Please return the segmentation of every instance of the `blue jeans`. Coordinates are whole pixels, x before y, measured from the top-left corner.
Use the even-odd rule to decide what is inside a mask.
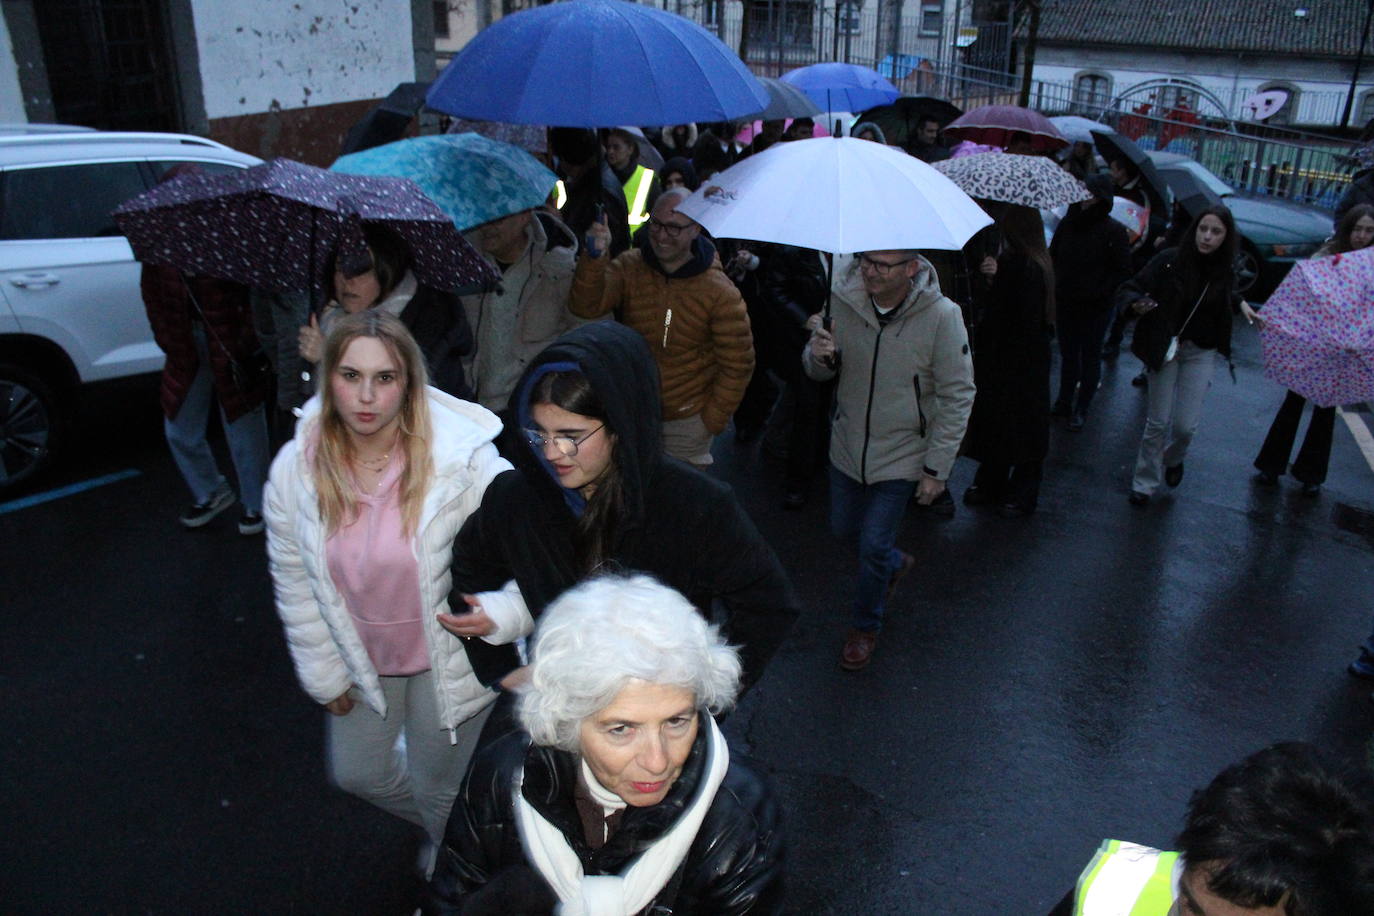
[[[911,480],[890,480],[864,485],[831,466],[830,471],[831,526],[834,534],[848,544],[858,540],[859,570],[857,593],[852,616],[852,628],[867,632],[877,632],[881,627],[885,609],[884,600],[890,578],[900,565],[900,555],[894,544],[916,484]]]
[[[174,460],[197,503],[205,503],[225,483],[206,438],[209,414],[214,397],[213,378],[204,330],[197,324],[193,333],[200,365],[175,419],[164,419],[165,434]],[[241,501],[246,512],[261,514],[262,492],[268,469],[269,451],[267,428],[263,406],[259,405],[230,424],[220,410],[220,416],[239,484]]]

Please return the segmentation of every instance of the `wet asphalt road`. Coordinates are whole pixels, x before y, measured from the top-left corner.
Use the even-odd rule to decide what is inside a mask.
[[[1369,759],[1374,717],[1370,688],[1343,673],[1374,615],[1374,541],[1333,521],[1339,504],[1374,509],[1374,474],[1339,420],[1328,483],[1318,500],[1301,499],[1290,479],[1277,491],[1254,487],[1249,466],[1283,393],[1260,375],[1254,332],[1238,327],[1239,386],[1218,372],[1182,486],[1141,512],[1124,499],[1145,404],[1128,355],[1109,371],[1084,433],[1055,430],[1038,514],[1014,521],[960,507],[953,521],[910,516],[900,543],[920,561],[900,590],[872,666],[854,675],[836,667],[855,563],[827,535],[822,493],[797,514],[780,510],[780,470],[759,448],[718,440],[716,473],[732,482],[793,575],[805,608],[799,626],[725,730],[772,780],[785,805],[791,838],[790,913],[1039,914],[1053,906],[1105,835],[1168,846],[1189,793],[1227,763],[1276,739],[1304,739]],[[72,456],[44,484],[44,489],[132,468],[138,476],[0,517],[0,706],[3,710],[0,795],[0,906],[9,913],[405,913],[413,906],[415,838],[407,826],[326,786],[321,760],[322,714],[296,687],[272,607],[261,538],[240,538],[228,516],[196,533],[174,524],[187,499],[161,439],[155,384],[145,380],[113,386],[90,400]],[[953,479],[956,496],[971,481],[972,465],[962,459]]]

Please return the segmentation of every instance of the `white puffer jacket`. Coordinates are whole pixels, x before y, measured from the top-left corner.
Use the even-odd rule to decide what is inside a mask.
[[[326,533],[321,520],[317,493],[305,451],[318,423],[319,400],[316,396],[305,405],[296,438],[285,445],[273,462],[264,501],[269,561],[276,601],[299,680],[307,693],[320,704],[328,703],[356,684],[367,704],[384,717],[387,709],[377,673],[327,568]],[[434,615],[448,609],[453,539],[466,518],[477,508],[491,479],[512,466],[498,455],[492,442],[502,425],[488,410],[431,388],[427,389],[433,432],[434,477],[424,503],[414,545],[420,578],[420,593],[426,612],[422,618],[435,680],[441,727],[452,731],[496,698],[474,675],[460,641],[440,628]]]

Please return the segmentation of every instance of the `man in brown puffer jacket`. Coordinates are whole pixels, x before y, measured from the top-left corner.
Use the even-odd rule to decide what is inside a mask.
[[[645,337],[658,365],[662,391],[665,452],[699,467],[711,464],[711,439],[724,429],[743,396],[754,368],[753,344],[746,308],[741,295],[722,269],[713,244],[701,235],[701,227],[676,209],[689,192],[680,188],[661,194],[635,247],[611,259],[586,255],[579,259],[569,302],[570,311],[583,318],[596,318],[614,311],[619,320]],[[589,231],[601,252],[608,250],[609,232],[598,223]]]

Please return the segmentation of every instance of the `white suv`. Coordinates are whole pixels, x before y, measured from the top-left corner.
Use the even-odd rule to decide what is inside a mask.
[[[201,137],[174,134],[98,132],[73,127],[65,132],[48,127],[10,136],[0,128],[0,490],[32,476],[45,465],[59,445],[80,387],[88,383],[160,370],[164,358],[152,338],[140,293],[140,266],[109,215],[120,203],[152,187],[175,164],[191,162],[212,173],[253,166],[262,161]]]

